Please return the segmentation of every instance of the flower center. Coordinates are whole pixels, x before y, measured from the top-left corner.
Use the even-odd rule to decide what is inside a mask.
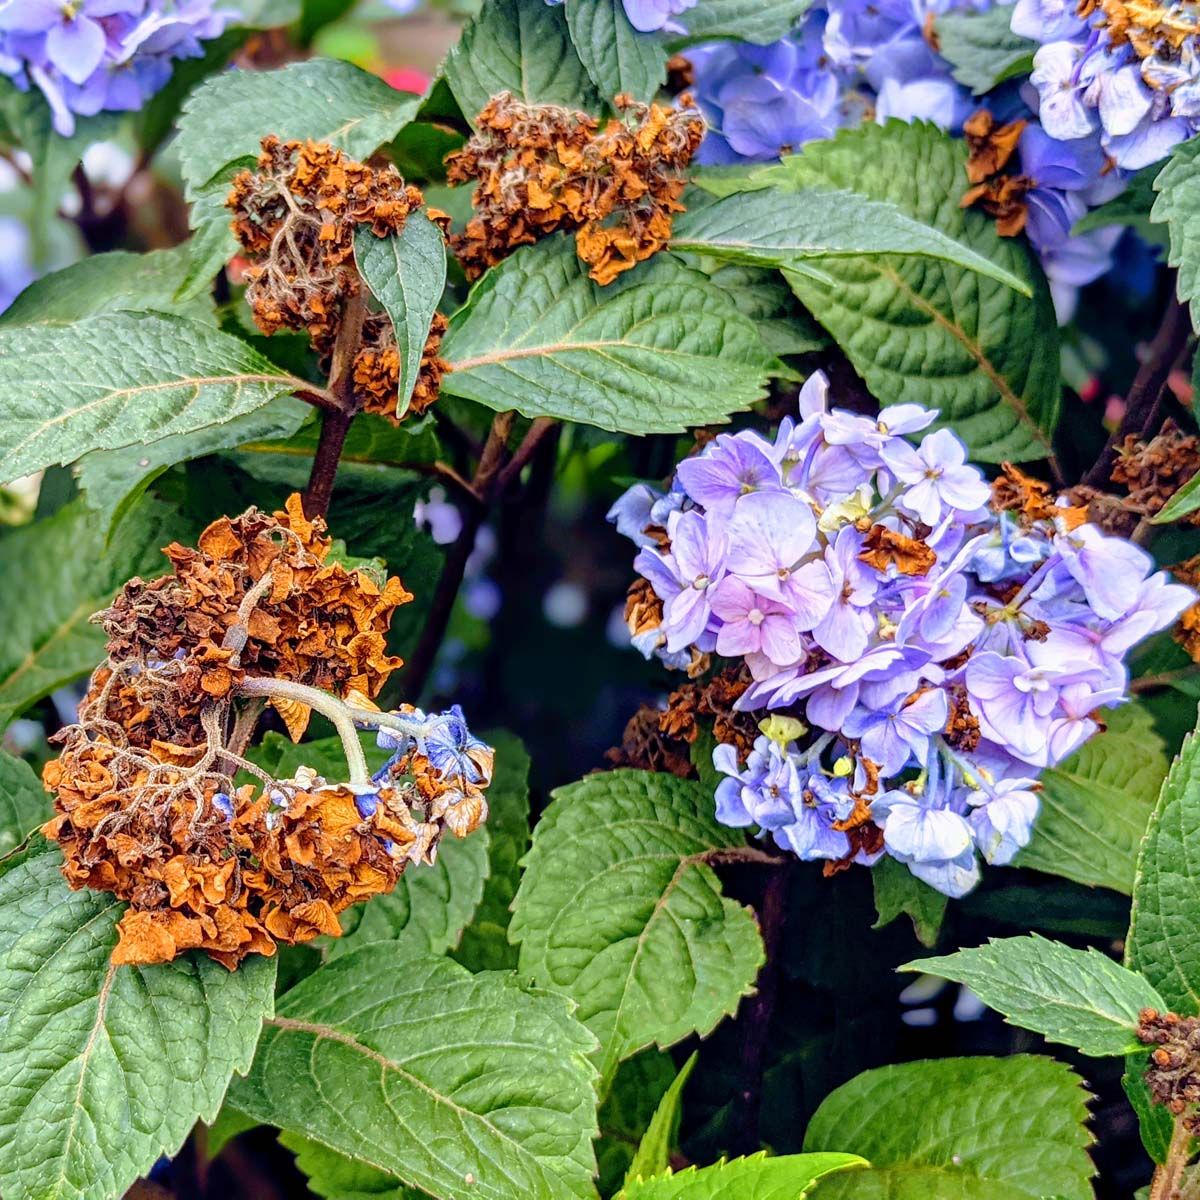
[[[757,627],[761,625],[765,619],[765,615],[760,608],[754,607],[749,612],[747,618],[751,624]]]

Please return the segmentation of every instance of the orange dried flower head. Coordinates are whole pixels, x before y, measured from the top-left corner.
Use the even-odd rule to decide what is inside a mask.
[[[552,105],[529,105],[504,92],[492,98],[479,115],[474,136],[447,159],[450,183],[478,182],[473,199],[476,214],[452,244],[469,278],[474,278],[516,249],[558,230],[575,230],[577,251],[598,283],[605,284],[663,247],[670,236],[673,214],[684,210],[679,199],[686,182],[684,172],[704,136],[704,120],[688,94],[680,95],[677,107],[641,104],[622,94],[614,102],[621,116],[603,125],[587,114]]]
[[[365,411],[379,414],[398,424],[397,405],[401,358],[391,323],[385,318],[371,316],[364,327],[363,348],[354,360],[354,389]],[[422,355],[420,368],[405,415],[419,416],[430,408],[439,394],[441,379],[450,366],[437,354],[448,324],[443,314],[436,313]]]
[[[254,509],[208,526],[195,548],[168,546],[173,574],[148,584],[135,578],[99,618],[108,635],[109,658],[94,673],[75,724],[55,735],[62,752],[45,767],[44,783],[55,795],[55,815],[43,832],[61,846],[68,883],[112,892],[131,906],[120,923],[114,963],[157,963],[198,947],[232,968],[248,953],[273,954],[275,945],[340,932],[337,916],[347,906],[392,888],[407,865],[432,862],[444,831],[464,837],[486,817],[493,751],[470,735],[459,709],[430,717],[414,709],[381,714],[371,700],[400,660],[387,655],[384,640],[393,609],[410,598],[397,579],[380,580],[329,561],[323,522],[307,520],[295,495],[271,517]],[[274,780],[243,756],[264,700],[274,705],[297,740],[314,708],[334,722],[345,750],[348,781],[328,781],[303,767],[290,779]],[[394,752],[375,777],[368,772],[355,725],[380,729],[380,745]],[[234,787],[238,768],[260,779],[261,786]]]

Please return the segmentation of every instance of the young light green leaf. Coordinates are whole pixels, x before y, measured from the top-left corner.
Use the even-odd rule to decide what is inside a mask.
[[[809,1195],[809,1190],[820,1180],[846,1170],[857,1176],[858,1169],[868,1165],[865,1160],[853,1154],[835,1153],[808,1153],[775,1157],[758,1154],[700,1168],[692,1167],[680,1172],[628,1182],[616,1200],[778,1200]]]
[[[486,731],[480,736],[497,751],[493,779],[487,793],[489,814],[485,827],[488,837],[488,874],[482,898],[455,954],[456,960],[474,971],[489,969],[516,969],[518,956],[516,948],[508,941],[507,932],[511,917],[510,908],[520,881],[520,861],[528,849],[530,841],[529,757],[520,740],[508,731]]]
[[[441,352],[453,367],[442,381],[442,391],[474,400],[497,410],[515,409],[526,416],[549,416],[628,433],[677,432],[689,426],[721,422],[763,395],[765,377],[775,364],[752,324],[706,276],[663,254],[602,288],[589,279],[568,238],[556,237],[523,249],[489,272],[475,285],[465,306],[455,314]]]
[[[974,459],[989,462],[1043,458],[1048,454],[1060,403],[1058,336],[1048,285],[1028,249],[1017,240],[1000,238],[990,218],[958,207],[965,185],[966,145],[930,125],[892,122],[884,126],[870,124],[806,146],[803,153],[754,173],[754,181],[801,189],[849,189],[876,200],[890,201],[915,220],[932,225],[1024,281],[1034,290],[1031,300],[990,279],[957,266],[923,259],[882,256],[872,260],[828,258],[809,260],[834,281],[831,286],[787,271],[787,278],[802,301],[838,342],[881,403],[915,402],[940,409],[940,420],[966,440]]]
[[[560,997],[523,991],[512,978],[494,972],[476,976],[447,958],[411,958],[395,943],[377,943],[321,967],[285,994],[263,1034],[250,1076],[230,1090],[232,1103],[253,1117],[322,1144],[446,1200],[558,1200],[590,1197],[595,1126],[594,1072],[586,1058],[594,1043]]]
[[[1200,325],[1196,304],[1200,297],[1200,142],[1184,141],[1176,147],[1155,180],[1154,188],[1158,195],[1151,212],[1151,221],[1167,224],[1169,234],[1169,249],[1167,258],[1169,265],[1178,268],[1176,289],[1180,300],[1191,305],[1193,326]]]
[[[356,264],[367,286],[385,310],[394,327],[401,360],[396,416],[401,417],[407,412],[432,320],[444,290],[446,275],[446,250],[444,236],[422,211],[410,213],[399,235],[379,238],[366,226],[356,232],[354,247]]]
[[[754,916],[741,905],[723,896],[718,879],[706,860],[742,844],[741,834],[715,821],[711,793],[698,784],[662,774],[623,770],[592,776],[557,791],[537,827],[516,898],[510,936],[520,943],[520,974],[569,995],[578,1005],[577,1014],[599,1038],[601,1076],[608,1082],[618,1062],[653,1042],[665,1047],[692,1033],[706,1034],[748,994],[764,956]]]
[[[326,1200],[421,1200],[426,1194],[409,1188],[393,1175],[345,1156],[321,1144],[285,1131],[279,1138],[281,1144],[296,1155],[296,1166],[306,1176],[309,1190]]]
[[[140,254],[117,251],[95,255],[39,279],[26,288],[0,316],[0,326],[27,325],[37,322],[73,322],[99,313],[119,311],[145,311],[173,314],[213,326],[217,323],[210,298],[202,296],[179,302],[175,297],[190,262],[190,250],[186,246]]]
[[[889,924],[903,913],[909,916],[917,939],[927,947],[936,943],[947,906],[947,897],[914,876],[905,865],[885,855],[872,870],[872,877],[877,918],[873,928],[879,929]]]
[[[626,92],[638,100],[651,101],[666,79],[667,46],[658,34],[638,32],[630,22],[621,0],[565,0],[565,13],[571,39],[580,58],[601,96],[611,98]]]
[[[115,1200],[163,1154],[175,1154],[196,1121],[214,1119],[232,1074],[248,1069],[264,1018],[272,1011],[275,960],[255,956],[232,973],[203,954],[186,955],[165,966],[115,967],[109,962],[124,904],[107,893],[69,890],[61,875],[58,849],[39,838],[29,849],[0,863],[0,1145],[0,1190],[14,1200]]]
[[[602,1196],[614,1196],[624,1184],[630,1166],[662,1099],[676,1078],[677,1070],[671,1056],[665,1051],[652,1047],[637,1054],[619,1065],[598,1112],[600,1130],[596,1145],[598,1171],[597,1186]]]
[[[1038,1032],[1051,1041],[1072,1046],[1084,1054],[1096,1057],[1125,1055],[1140,1047],[1135,1033],[1139,1012],[1146,1007],[1163,1009],[1163,1000],[1148,981],[1094,949],[1078,950],[1034,935],[991,940],[987,945],[960,950],[948,956],[914,960],[899,969],[934,975],[967,985],[987,1005],[1002,1013],[1011,1024]]]
[[[0,748],[0,858],[10,852],[50,816],[50,800],[37,775],[28,763]]]
[[[1040,811],[1029,845],[1016,857],[1015,864],[1055,874],[1092,886],[1105,886],[1128,895],[1132,892],[1138,850],[1168,766],[1164,743],[1154,728],[1151,714],[1137,702],[1104,711],[1105,729],[1058,766],[1041,773]]]
[[[1200,1014],[1200,941],[1195,936],[1195,915],[1200,909],[1200,867],[1192,850],[1200,836],[1200,738],[1194,733],[1188,735],[1164,782],[1141,847],[1134,887],[1130,927],[1126,945],[1127,963],[1161,993],[1167,1008],[1182,1015]]]
[[[672,249],[697,251],[730,261],[784,268],[797,266],[805,260],[892,254],[930,258],[950,263],[1000,282],[1026,296],[1033,294],[1027,281],[932,224],[909,217],[893,203],[869,199],[852,191],[788,190],[770,187],[735,193],[708,203],[695,203],[676,218],[670,240]]]
[[[472,123],[491,97],[505,91],[528,103],[555,103],[594,112],[599,108],[600,99],[571,40],[562,6],[524,3],[520,0],[490,0],[468,24],[457,44],[451,49],[444,67],[445,77],[463,113]]]
[[[312,413],[311,407],[291,397],[281,397],[252,412],[222,423],[115,450],[97,450],[84,455],[75,466],[76,474],[87,505],[96,511],[109,535],[117,527],[130,505],[138,500],[155,478],[170,466],[255,441],[291,437]]]
[[[1068,1200],[1092,1200],[1092,1165],[1086,1150],[1092,1139],[1085,1126],[1088,1094],[1078,1076],[1066,1065],[1044,1056],[1016,1055],[1005,1058],[977,1057],[914,1062],[867,1071],[835,1090],[823,1101],[808,1126],[803,1144],[806,1152],[853,1147],[876,1167],[935,1167],[986,1184],[996,1192],[964,1190],[964,1196],[1008,1196],[1007,1188],[1022,1196],[1060,1196]],[[920,1197],[927,1193],[905,1191],[896,1195]],[[862,1195],[893,1195],[865,1190]],[[823,1185],[813,1195],[825,1197]]]
[[[986,11],[967,10],[941,13],[936,17],[933,26],[939,54],[950,63],[954,78],[979,96],[1008,79],[1029,73],[1037,43],[1012,33],[1010,26],[1012,7],[1001,5]]]
[[[1197,473],[1173,494],[1165,506],[1152,519],[1153,524],[1167,524],[1181,519],[1200,509],[1200,473]]]
[[[88,622],[91,614],[104,607],[126,580],[137,574],[149,579],[169,566],[159,549],[186,531],[172,509],[155,501],[146,501],[128,514],[107,546],[102,525],[81,503],[72,503],[52,517],[15,530],[0,541],[0,604],[7,616],[0,630],[0,727],[51,691],[90,672],[104,656],[104,632]]]
[[[184,178],[186,199],[192,204],[193,252],[192,287],[203,286],[237,249],[224,200],[235,167],[257,156],[261,139],[270,133],[288,139],[328,142],[360,161],[391,140],[416,113],[420,98],[394,89],[377,76],[342,61],[314,58],[271,71],[232,71],[216,75],[197,88],[184,105],[175,144]]]
[[[0,358],[7,363],[0,394],[5,419],[0,425],[0,480],[6,481],[55,463],[67,464],[94,450],[119,448],[221,424],[297,390],[312,390],[311,385],[276,366],[237,338],[185,318],[144,313],[117,312],[89,317],[69,325],[35,325],[0,328]]]
[[[696,1064],[699,1052],[693,1051],[661,1099],[639,1144],[626,1176],[625,1186],[665,1173],[669,1170],[671,1149],[677,1140],[681,1116],[681,1094]]]
[[[804,1200],[1028,1200],[1031,1194],[1026,1190],[992,1180],[984,1180],[952,1168],[903,1166],[872,1168],[836,1173],[819,1182],[804,1196]]]
[[[690,38],[714,39],[719,38],[734,38],[762,45],[769,44],[782,38],[790,32],[811,5],[812,0],[700,0],[696,7],[686,12],[683,18]]]

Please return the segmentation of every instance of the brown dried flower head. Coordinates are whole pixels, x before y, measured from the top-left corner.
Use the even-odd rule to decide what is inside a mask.
[[[673,214],[684,210],[679,198],[686,183],[684,172],[704,136],[704,120],[688,94],[680,96],[676,107],[641,104],[622,94],[613,102],[621,115],[602,126],[588,114],[552,105],[529,105],[504,92],[492,99],[479,115],[474,136],[447,160],[450,183],[478,182],[473,201],[477,213],[453,244],[469,278],[474,278],[516,249],[559,230],[575,230],[577,252],[601,285],[663,248],[670,236]]]
[[[1196,1112],[1200,1101],[1200,1017],[1185,1017],[1148,1008],[1140,1012],[1137,1035],[1142,1043],[1155,1047],[1150,1054],[1150,1062],[1145,1078],[1154,1102],[1163,1105],[1176,1117],[1181,1117],[1183,1126],[1192,1133],[1200,1132],[1200,1115]]]
[[[337,914],[352,904],[392,888],[407,865],[432,862],[444,830],[463,837],[485,819],[493,752],[469,734],[458,710],[432,717],[411,709],[379,714],[371,700],[400,661],[387,654],[384,639],[393,610],[410,597],[400,584],[329,562],[323,523],[306,520],[297,496],[282,511],[270,517],[254,509],[206,528],[196,548],[168,546],[173,573],[150,583],[134,579],[98,618],[107,632],[109,657],[93,675],[76,723],[55,736],[62,752],[45,767],[44,783],[55,795],[55,816],[43,829],[64,851],[64,874],[71,885],[108,891],[128,902],[113,962],[158,963],[199,947],[232,969],[248,953],[273,954],[275,945],[340,932]],[[348,782],[330,781],[303,767],[290,779],[273,779],[243,756],[264,699],[275,705],[297,740],[315,707],[335,722],[346,754]],[[395,755],[373,779],[368,773],[354,725],[384,730]],[[261,781],[236,788],[233,777],[240,768]]]
[[[961,208],[977,205],[996,220],[997,231],[1003,236],[1016,236],[1024,229],[1028,213],[1025,199],[1033,184],[1031,179],[1012,170],[1010,164],[1020,137],[1027,123],[1023,118],[1000,126],[988,110],[980,108],[964,122],[964,136],[969,149],[966,171],[970,186],[960,201]]]
[[[268,335],[284,328],[307,332],[328,369],[349,300],[365,291],[353,257],[355,230],[364,225],[380,238],[401,232],[410,214],[425,202],[419,189],[408,185],[392,166],[375,167],[354,161],[328,144],[287,142],[272,136],[264,138],[257,166],[236,175],[226,204],[234,214],[232,228],[252,265],[246,270],[246,297],[259,328]],[[358,405],[396,420],[400,356],[391,322],[383,312],[368,310],[350,371]],[[437,316],[427,344],[410,411],[422,412],[436,397],[442,373],[448,368],[436,354],[446,326]],[[429,216],[444,229],[448,219],[430,210]]]

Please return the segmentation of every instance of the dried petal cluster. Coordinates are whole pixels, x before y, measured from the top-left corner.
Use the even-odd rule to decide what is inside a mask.
[[[1181,1017],[1174,1013],[1161,1013],[1148,1007],[1140,1012],[1137,1036],[1142,1043],[1153,1046],[1145,1077],[1154,1102],[1163,1105],[1174,1115],[1182,1118],[1183,1126],[1194,1134],[1200,1132],[1200,1114],[1196,1111],[1200,1102],[1200,1017]]]
[[[364,225],[380,238],[401,232],[409,215],[425,202],[419,189],[408,185],[391,165],[378,168],[349,159],[343,152],[323,143],[287,141],[271,136],[264,139],[256,168],[236,175],[227,203],[234,215],[233,230],[252,265],[246,270],[246,297],[258,326],[268,335],[284,328],[307,332],[328,369],[349,301],[364,290],[353,256],[355,230]],[[384,312],[369,310],[355,339],[351,375],[358,406],[396,419],[400,355],[391,321]],[[435,398],[446,364],[436,355],[446,326],[439,316],[430,333],[410,411],[422,412]],[[430,210],[430,216],[443,226],[446,219]]]
[[[408,865],[432,862],[445,829],[464,837],[486,817],[493,751],[470,736],[460,710],[429,717],[415,709],[380,714],[371,700],[400,661],[386,653],[384,639],[393,609],[410,597],[396,578],[382,582],[330,562],[323,523],[306,521],[296,496],[271,517],[254,510],[207,527],[195,548],[168,546],[173,573],[151,583],[133,579],[100,618],[108,635],[109,659],[94,673],[76,722],[55,736],[62,752],[45,767],[44,783],[55,795],[55,815],[43,830],[62,847],[68,883],[111,892],[130,905],[118,926],[117,963],[158,963],[199,947],[232,969],[248,953],[272,954],[277,942],[299,942],[341,931],[336,915],[350,905],[391,889]],[[289,779],[273,779],[243,756],[263,697],[273,702],[298,739],[311,708],[295,698],[296,691],[336,721],[344,716],[349,782],[325,779],[303,766]],[[377,728],[392,756],[374,777],[367,776],[354,724]],[[260,782],[234,786],[239,768]]]
[[[529,105],[504,92],[492,99],[479,115],[474,136],[447,160],[450,183],[479,182],[473,198],[476,214],[452,244],[471,279],[518,248],[558,230],[575,230],[577,251],[595,281],[603,285],[662,248],[670,236],[673,214],[684,210],[679,198],[685,185],[684,171],[704,136],[704,120],[688,95],[679,96],[678,107],[641,104],[622,94],[614,102],[622,116],[603,125],[587,114],[552,105]]]
[[[987,109],[979,109],[964,122],[963,131],[969,150],[966,172],[971,185],[961,199],[961,208],[977,205],[996,220],[997,231],[1003,236],[1016,236],[1025,228],[1028,216],[1026,197],[1035,184],[1028,176],[1014,172],[1009,168],[1021,135],[1028,123],[1024,118],[1000,125]]]
[[[294,494],[274,517],[253,508],[235,518],[221,518],[202,531],[196,549],[173,543],[165,549],[173,572],[149,582],[133,578],[97,618],[107,634],[110,667],[98,675],[93,686],[103,691],[105,719],[118,720],[134,744],[147,747],[154,738],[194,747],[205,739],[200,717],[204,702],[229,697],[247,673],[292,681],[345,697],[356,693],[372,699],[402,661],[386,652],[386,635],[394,609],[412,598],[397,577],[380,582],[361,569],[352,571],[328,558],[330,543],[321,520],[307,520],[299,496]],[[284,710],[285,720],[301,722],[294,731],[299,737],[308,714]]]

